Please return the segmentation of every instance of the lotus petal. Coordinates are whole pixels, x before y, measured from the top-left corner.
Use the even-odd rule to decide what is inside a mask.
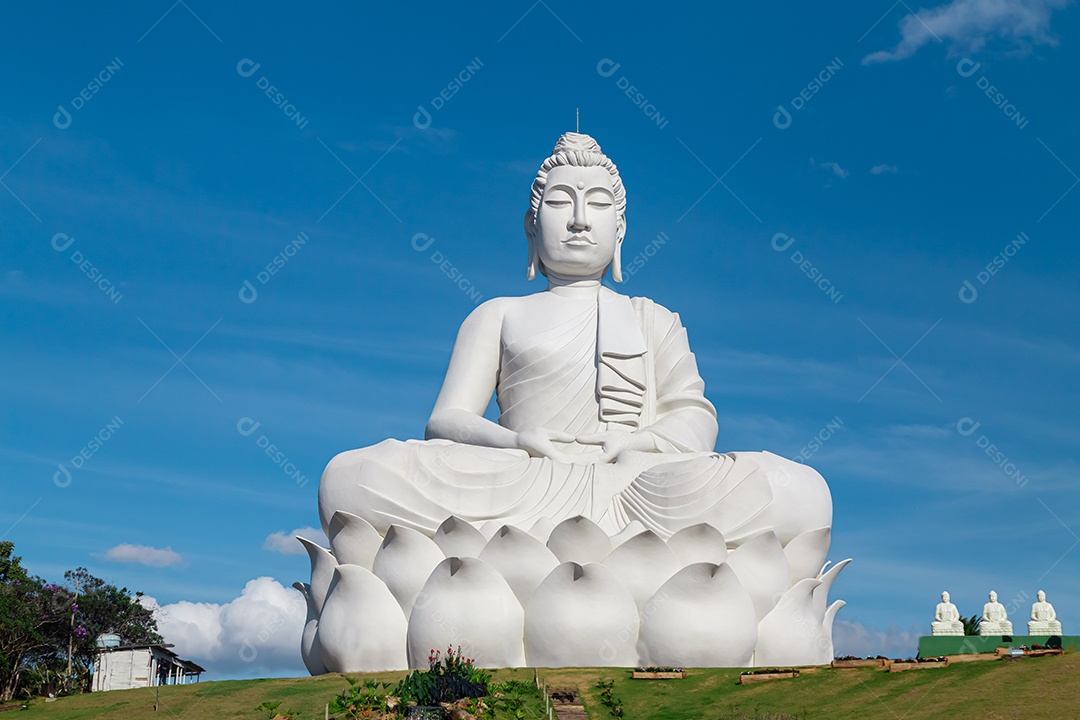
[[[610,538],[613,548],[617,548],[628,540],[647,530],[641,522],[633,520],[621,530]]]
[[[327,671],[344,673],[401,670],[407,668],[406,644],[407,624],[397,600],[383,582],[368,570],[357,565],[339,565],[336,570],[318,625],[318,640]]]
[[[650,531],[644,531],[614,549],[601,564],[610,569],[629,591],[640,611],[644,611],[646,603],[666,581],[679,571],[681,566],[675,554],[660,537]]]
[[[321,647],[317,641],[317,633],[319,618],[314,605],[310,591],[310,584],[295,581],[292,586],[304,595],[307,611],[307,616],[301,639],[301,651],[302,659],[309,674],[313,676],[325,674],[327,670],[322,659]]]
[[[487,542],[485,536],[470,523],[454,516],[450,516],[440,525],[435,534],[433,540],[443,552],[446,557],[478,557]]]
[[[754,604],[728,564],[694,563],[680,570],[659,589],[650,601],[643,616],[638,647],[641,663],[646,665],[708,667],[745,667],[749,665],[757,642],[757,618]]]
[[[754,666],[761,667],[780,665],[814,665],[828,663],[831,659],[831,638],[824,638],[822,625],[815,616],[813,610],[813,591],[822,581],[815,578],[805,578],[784,593],[774,608],[758,625],[758,640],[754,655]]]
[[[493,519],[491,519],[483,523],[479,529],[479,531],[487,542],[490,538],[500,529],[504,523]]]
[[[735,572],[744,588],[748,591],[754,603],[759,619],[763,619],[773,608],[781,596],[790,586],[790,571],[786,557],[776,535],[770,530],[748,540],[728,555],[727,562]]]
[[[551,519],[547,517],[540,517],[529,530],[529,534],[537,539],[542,543],[546,544],[555,526]]]
[[[852,559],[848,558],[832,566],[827,572],[823,571],[818,578],[823,582],[814,590],[814,609],[815,617],[824,623],[824,619],[828,602],[828,595],[835,580],[844,567],[851,563]]]
[[[823,653],[824,657],[821,663],[831,662],[835,655],[832,634],[835,617],[838,611],[847,604],[842,600],[837,600],[829,606],[826,611],[822,625],[823,636],[828,640],[828,644],[827,653]]]
[[[418,594],[433,570],[445,557],[440,548],[429,538],[416,530],[391,524],[373,564],[373,573],[383,581],[397,600],[404,614],[408,617]]]
[[[554,528],[547,542],[547,546],[562,563],[571,562],[582,564],[594,562],[601,563],[613,549],[610,538],[597,524],[582,516],[577,516],[563,521]]]
[[[559,561],[551,551],[537,539],[528,533],[505,524],[487,544],[479,555],[479,559],[487,563],[497,571],[506,581],[523,607],[527,606],[529,600],[540,583],[559,565]]]
[[[701,523],[686,527],[678,531],[668,539],[667,543],[678,559],[683,567],[696,563],[705,562],[713,564],[725,563],[728,553],[725,539],[719,530],[706,523]]]
[[[412,668],[427,668],[429,653],[434,648],[460,646],[462,654],[473,659],[476,666],[489,668],[520,667],[525,665],[523,638],[524,611],[510,587],[494,568],[479,559],[450,557],[441,562],[430,575],[410,616],[408,635],[409,662]]]
[[[526,608],[525,617],[525,648],[528,665],[535,667],[593,667],[600,666],[631,667],[637,664],[638,610],[633,599],[611,570],[597,563],[582,564],[566,562],[557,567],[537,588]]]
[[[793,585],[802,579],[816,577],[827,557],[831,538],[831,531],[829,527],[824,527],[818,529],[807,531],[795,537],[783,548],[790,566],[790,584]]]
[[[374,558],[380,547],[383,539],[371,524],[359,516],[343,511],[337,511],[333,515],[329,524],[329,537],[332,551],[339,564],[354,564],[372,570]]]
[[[327,549],[312,541],[298,536],[297,538],[308,552],[311,568],[310,594],[316,610],[316,615],[321,615],[322,610],[333,575],[334,571],[338,564],[336,559]]]

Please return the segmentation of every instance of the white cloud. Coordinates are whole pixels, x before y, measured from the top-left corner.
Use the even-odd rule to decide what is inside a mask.
[[[1070,0],[954,0],[950,3],[931,9],[921,9],[915,14],[907,13],[900,22],[902,40],[892,49],[873,52],[862,59],[864,65],[905,59],[916,53],[922,46],[937,40],[951,43],[950,54],[957,52],[978,52],[994,37],[1009,40],[1023,49],[1030,44],[1043,44],[1056,45],[1057,39],[1050,33],[1050,18],[1053,10],[1063,8]]]
[[[124,543],[116,546],[108,550],[105,554],[105,559],[115,562],[128,563],[135,563],[155,567],[165,567],[182,564],[184,558],[178,553],[173,551],[171,547],[159,548]]]
[[[825,162],[817,163],[817,166],[828,170],[838,177],[844,179],[850,175],[849,170],[842,168],[837,162],[829,161]]]
[[[263,545],[264,549],[287,555],[300,555],[306,552],[300,542],[296,540],[297,535],[321,544],[325,547],[329,545],[328,541],[320,528],[309,527],[297,528],[288,533],[279,531],[272,533],[266,537]]]
[[[224,604],[180,602],[160,606],[154,598],[145,595],[139,600],[155,612],[159,631],[166,643],[172,643],[178,655],[203,665],[211,678],[287,676],[307,676],[300,654],[300,641],[306,618],[306,603],[301,594],[269,577],[261,577],[248,582],[238,598]]]
[[[907,630],[901,630],[898,625],[894,624],[884,631],[858,623],[836,619],[833,627],[834,655],[839,656],[850,655],[860,657],[883,655],[892,658],[906,658],[915,656],[918,649],[918,638],[925,633],[925,628],[915,624]]]
[[[870,170],[870,174],[877,175],[888,173],[891,174],[895,174],[899,172],[898,167],[893,165],[883,164],[873,166]]]

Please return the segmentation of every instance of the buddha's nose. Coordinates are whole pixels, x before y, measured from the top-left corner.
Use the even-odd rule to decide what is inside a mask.
[[[586,216],[586,207],[587,203],[582,202],[574,204],[574,213],[568,224],[568,230],[585,231],[591,230],[591,226],[588,222]]]

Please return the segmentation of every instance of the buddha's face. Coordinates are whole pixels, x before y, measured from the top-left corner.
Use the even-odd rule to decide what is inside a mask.
[[[989,599],[992,603],[996,603],[998,599],[997,593],[993,591],[991,591],[989,595]]]
[[[610,173],[603,167],[557,166],[549,171],[544,192],[537,215],[534,240],[540,260],[548,271],[566,277],[600,277],[613,259],[621,235]]]
[[[1046,598],[1045,592],[1041,591],[1040,590],[1037,594],[1037,600],[1040,602],[1045,602],[1045,598]]]
[[[942,601],[946,603],[950,602],[950,596],[948,592],[943,592],[941,596]]]

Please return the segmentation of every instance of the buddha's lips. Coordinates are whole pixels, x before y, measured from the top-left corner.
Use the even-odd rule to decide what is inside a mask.
[[[575,246],[588,245],[596,245],[596,242],[587,236],[579,235],[575,235],[563,241],[564,244]]]

